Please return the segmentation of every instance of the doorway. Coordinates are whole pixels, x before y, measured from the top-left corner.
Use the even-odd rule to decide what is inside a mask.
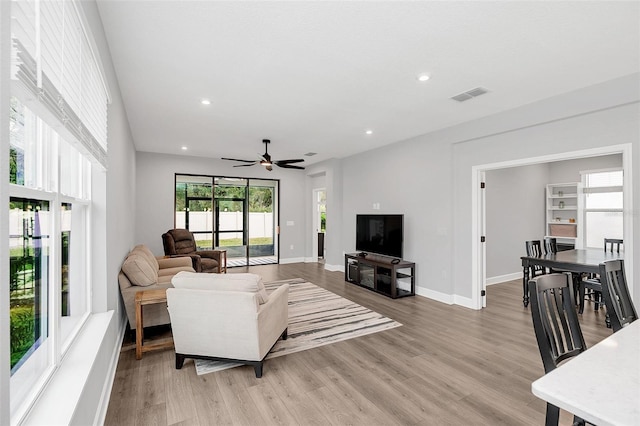
[[[632,171],[631,144],[626,144],[594,149],[550,155],[532,158],[480,165],[472,167],[472,306],[478,309],[486,307],[486,287],[487,283],[486,270],[486,244],[481,240],[492,238],[485,235],[486,219],[486,210],[485,192],[483,186],[485,175],[487,171],[552,162],[615,154],[622,154],[622,165],[624,173],[623,194],[625,210],[624,221],[625,257],[633,258],[633,225],[632,220],[633,216],[629,213],[633,206],[632,199]],[[630,289],[633,289],[633,262],[628,262],[625,266]]]
[[[326,188],[318,188],[313,190],[313,222],[312,226],[313,230],[313,258],[318,262],[324,262],[326,253],[326,217],[327,213],[326,208]]]

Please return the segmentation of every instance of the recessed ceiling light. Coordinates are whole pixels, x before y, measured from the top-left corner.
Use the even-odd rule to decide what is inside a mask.
[[[430,76],[426,74],[422,74],[418,76],[418,80],[422,82],[428,81],[430,78]]]
[[[370,135],[374,132],[371,130],[366,130],[366,132],[364,132],[368,135]]]
[[[182,146],[181,148],[182,150],[186,150],[189,149],[185,146]]]
[[[201,102],[201,104],[206,105],[210,105],[211,103],[212,102],[208,99],[202,99]]]

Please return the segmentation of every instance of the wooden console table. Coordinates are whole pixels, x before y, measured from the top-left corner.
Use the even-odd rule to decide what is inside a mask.
[[[166,289],[138,291],[135,296],[136,322],[136,359],[139,360],[142,358],[142,354],[151,350],[164,349],[173,347],[173,343],[172,339],[165,339],[161,342],[145,345],[143,344],[144,338],[143,311],[143,306],[162,303],[167,303],[166,293]]]
[[[365,256],[361,256],[357,253],[345,254],[345,281],[364,287],[392,298],[411,296],[415,295],[415,263],[373,254],[369,254]]]

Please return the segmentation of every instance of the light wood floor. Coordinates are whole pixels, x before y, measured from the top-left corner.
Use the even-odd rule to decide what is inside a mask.
[[[300,277],[400,322],[404,326],[382,332],[268,360],[265,364],[263,378],[256,379],[252,367],[241,367],[197,377],[192,359],[187,361],[181,370],[174,369],[174,350],[147,353],[137,362],[130,344],[121,352],[105,425],[210,425],[217,424],[252,425],[290,424],[307,425],[340,425],[355,424],[378,425],[486,425],[544,425],[545,404],[531,393],[531,383],[544,374],[533,331],[529,309],[522,308],[521,280],[488,287],[488,307],[480,311],[442,304],[419,296],[393,300],[344,282],[343,273],[326,271],[318,264],[292,264],[235,268],[229,272],[254,272],[262,275],[265,281]],[[587,344],[591,346],[612,333],[604,325],[604,311],[594,312],[589,305],[580,321]],[[570,424],[571,416],[563,411],[560,423]]]

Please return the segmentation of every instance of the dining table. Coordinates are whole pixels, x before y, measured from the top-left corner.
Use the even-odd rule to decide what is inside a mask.
[[[541,256],[521,256],[523,271],[523,303],[526,308],[529,303],[528,283],[531,277],[530,270],[532,266],[539,266],[553,270],[566,272],[594,274],[599,273],[599,265],[604,262],[612,260],[623,259],[623,252],[613,252],[595,248],[588,248],[584,249],[575,249],[545,254]]]
[[[595,425],[602,426],[640,426],[640,321],[636,320],[588,349],[532,383],[532,391],[534,395]]]

